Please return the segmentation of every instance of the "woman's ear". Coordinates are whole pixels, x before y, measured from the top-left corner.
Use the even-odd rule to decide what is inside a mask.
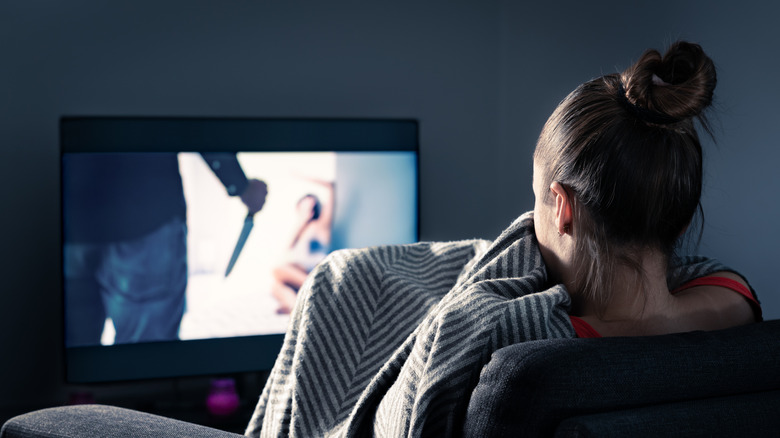
[[[554,182],[550,185],[550,189],[555,200],[556,211],[555,212],[555,224],[558,230],[558,235],[571,234],[572,230],[573,213],[572,204],[573,200],[563,185],[558,182]]]

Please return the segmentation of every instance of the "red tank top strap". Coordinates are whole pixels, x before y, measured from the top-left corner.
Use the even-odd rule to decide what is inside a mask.
[[[602,337],[592,326],[580,318],[575,316],[569,316],[578,338],[598,338]]]
[[[699,286],[716,286],[728,288],[742,295],[754,304],[758,304],[750,289],[741,283],[729,278],[714,276],[708,276],[695,279],[685,284],[672,292],[676,293],[689,288]]]

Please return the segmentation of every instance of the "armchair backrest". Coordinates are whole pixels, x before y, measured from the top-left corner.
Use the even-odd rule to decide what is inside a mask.
[[[510,346],[497,351],[483,370],[479,382],[472,395],[464,425],[464,435],[486,437],[511,436],[553,436],[558,425],[567,418],[670,403],[748,394],[780,389],[780,319],[719,331],[686,333],[660,336],[532,341]],[[780,406],[773,422],[780,422]]]

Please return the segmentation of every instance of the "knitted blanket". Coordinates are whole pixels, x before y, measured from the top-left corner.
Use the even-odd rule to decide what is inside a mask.
[[[538,339],[576,337],[567,312],[571,300],[563,285],[547,286],[546,271],[534,236],[532,214],[528,212],[517,219],[493,242],[477,240],[450,242],[429,242],[334,252],[310,274],[299,295],[282,348],[245,434],[254,437],[450,436],[458,434],[471,393],[478,380],[480,371],[495,350],[514,343]],[[724,268],[716,262],[701,258],[688,258],[675,269],[673,286]]]

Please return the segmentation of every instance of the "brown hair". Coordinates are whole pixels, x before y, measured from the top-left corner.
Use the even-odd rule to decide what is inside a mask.
[[[554,181],[561,183],[572,196],[577,249],[580,260],[577,272],[577,293],[603,310],[611,297],[617,265],[632,266],[640,281],[644,276],[638,255],[643,249],[651,248],[671,257],[682,234],[700,209],[700,198],[702,187],[702,149],[693,119],[698,119],[707,127],[703,112],[711,103],[717,77],[713,63],[699,45],[677,41],[663,56],[656,50],[647,50],[638,61],[620,74],[607,75],[581,84],[562,101],[544,125],[533,157],[544,171],[544,188]]]

